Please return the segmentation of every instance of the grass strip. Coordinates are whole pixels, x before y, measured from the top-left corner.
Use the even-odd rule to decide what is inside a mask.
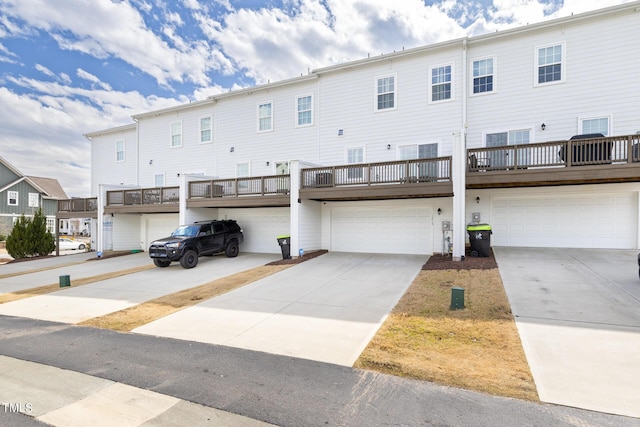
[[[127,332],[158,319],[206,300],[225,293],[290,267],[292,265],[265,265],[218,279],[195,287],[159,297],[125,309],[102,316],[83,321],[78,325],[95,327],[123,332]]]
[[[355,364],[356,367],[497,395],[535,401],[539,400],[536,389],[502,283],[498,269],[484,270],[453,270],[421,271]],[[460,287],[465,289],[465,310],[450,310],[451,287]]]
[[[35,296],[42,295],[61,290],[70,289],[69,287],[60,287],[59,283],[55,283],[4,294],[0,294],[0,304],[7,303]],[[73,288],[95,282],[123,276],[155,268],[154,264],[135,267],[129,269],[82,278],[71,280],[71,286]]]

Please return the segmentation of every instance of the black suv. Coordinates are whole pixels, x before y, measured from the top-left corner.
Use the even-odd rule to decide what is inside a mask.
[[[239,246],[244,240],[243,231],[235,220],[211,220],[197,222],[179,227],[168,237],[157,240],[151,243],[149,250],[149,256],[154,260],[154,264],[159,267],[168,267],[172,261],[180,261],[182,268],[192,268],[197,265],[199,256],[216,254],[224,251],[227,257],[236,257],[239,252]]]

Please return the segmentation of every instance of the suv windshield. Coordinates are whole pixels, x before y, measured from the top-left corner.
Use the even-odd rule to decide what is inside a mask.
[[[197,235],[199,228],[199,226],[191,225],[187,226],[181,226],[176,229],[171,235],[173,237],[193,237]]]

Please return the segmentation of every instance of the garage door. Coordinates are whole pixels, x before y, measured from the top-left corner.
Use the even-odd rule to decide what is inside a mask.
[[[219,209],[219,219],[233,219],[237,221],[244,230],[245,241],[240,249],[244,252],[265,253],[280,253],[280,248],[277,242],[277,235],[290,234],[290,210],[287,206],[286,208],[264,208],[242,209]]]
[[[492,198],[492,215],[491,224],[493,229],[492,244],[498,246],[561,247],[574,248],[607,248],[632,249],[636,247],[637,223],[637,201],[634,193],[620,193],[618,194],[580,194],[538,197],[516,198]]]
[[[142,218],[143,248],[147,249],[153,240],[169,236],[179,225],[179,218],[178,214],[156,214],[152,215],[143,215]]]
[[[433,233],[432,218],[433,208],[429,206],[403,206],[397,207],[383,206],[358,206],[353,205],[348,207],[333,207],[331,214],[331,250],[343,252],[416,254],[433,254]]]

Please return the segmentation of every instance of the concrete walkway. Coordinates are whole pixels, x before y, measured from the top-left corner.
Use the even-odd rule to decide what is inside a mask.
[[[223,345],[350,366],[354,363],[427,260],[423,255],[388,255],[341,253],[331,252],[278,273],[218,297],[160,319],[134,330],[134,332]]]
[[[636,251],[579,249],[493,248],[523,345],[541,400],[545,402],[640,418],[640,289]]]

